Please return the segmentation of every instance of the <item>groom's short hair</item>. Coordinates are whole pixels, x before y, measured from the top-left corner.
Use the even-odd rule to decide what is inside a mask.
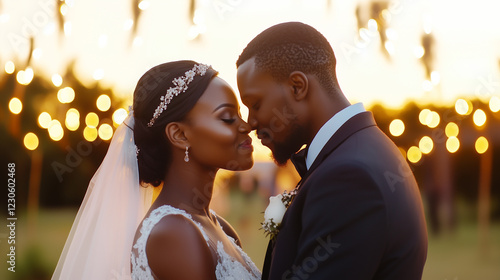
[[[265,30],[254,38],[243,51],[236,62],[237,67],[254,57],[257,69],[265,71],[278,81],[282,81],[288,78],[293,71],[301,71],[307,74],[313,74],[317,76],[322,86],[327,90],[331,90],[335,87],[337,83],[335,71],[336,61],[333,50],[327,39],[318,31],[314,28],[303,23],[297,22],[288,22],[275,25]]]

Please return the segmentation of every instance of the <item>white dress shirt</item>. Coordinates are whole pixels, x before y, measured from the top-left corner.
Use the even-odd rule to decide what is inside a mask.
[[[320,152],[329,140],[337,131],[341,126],[354,116],[358,114],[366,111],[362,103],[357,103],[347,107],[343,109],[337,113],[322,126],[313,139],[310,145],[309,144],[308,152],[306,156],[306,165],[308,170],[312,165],[314,161]]]

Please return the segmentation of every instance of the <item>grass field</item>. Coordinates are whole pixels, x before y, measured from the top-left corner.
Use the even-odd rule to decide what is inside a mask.
[[[464,279],[500,280],[500,223],[491,225],[489,244],[486,252],[480,251],[477,228],[473,221],[459,223],[455,231],[438,237],[430,236],[428,259],[424,272],[423,280],[460,280]],[[26,280],[49,279],[56,264],[76,213],[76,209],[65,209],[63,210],[43,210],[39,213],[38,222],[34,227],[28,228],[25,217],[19,216],[16,238],[16,246],[17,265],[15,274],[7,271],[6,262],[2,261],[2,269],[0,273],[0,279]],[[238,192],[230,194],[228,209],[223,216],[233,225],[240,235],[244,249],[254,261],[258,267],[262,266],[267,241],[262,231],[258,230],[262,217],[262,213],[267,203],[256,195],[245,195]],[[3,256],[6,251],[6,245],[2,237],[1,250]]]

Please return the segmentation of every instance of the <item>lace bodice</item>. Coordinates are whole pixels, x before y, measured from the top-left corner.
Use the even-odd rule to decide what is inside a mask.
[[[149,266],[146,251],[146,245],[149,235],[156,224],[164,217],[168,215],[181,215],[194,222],[202,234],[209,247],[213,247],[209,241],[209,239],[202,226],[197,222],[192,219],[191,215],[182,210],[173,207],[169,205],[164,205],[152,211],[148,217],[143,220],[139,237],[133,246],[131,255],[132,275],[132,279],[144,280],[149,279],[154,279],[153,274]],[[246,262],[246,266],[233,258],[227,254],[221,241],[217,242],[216,248],[210,248],[217,252],[217,264],[215,274],[217,280],[245,279],[253,280],[261,278],[260,272],[245,252],[237,245],[232,237],[227,236],[233,245],[241,255]],[[250,271],[246,268],[250,268]]]

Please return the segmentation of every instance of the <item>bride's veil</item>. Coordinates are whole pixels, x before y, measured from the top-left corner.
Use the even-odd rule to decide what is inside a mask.
[[[51,279],[130,279],[130,253],[136,229],[151,205],[153,193],[152,187],[146,188],[140,186],[136,153],[133,130],[134,124],[134,119],[132,111],[122,124],[117,128],[103,162],[91,180],[84,199],[76,217],[54,273]]]

